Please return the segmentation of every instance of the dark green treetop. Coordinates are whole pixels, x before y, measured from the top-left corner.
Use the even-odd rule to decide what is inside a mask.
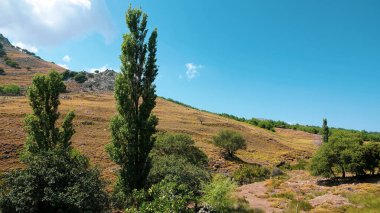
[[[329,140],[329,133],[330,135],[329,131],[329,128],[327,124],[327,119],[323,119],[322,133],[323,141],[324,142],[328,142]]]

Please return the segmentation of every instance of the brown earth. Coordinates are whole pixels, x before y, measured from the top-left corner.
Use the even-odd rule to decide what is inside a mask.
[[[0,85],[15,84],[24,87],[30,85],[33,75],[37,73],[47,73],[51,70],[55,70],[62,73],[65,69],[51,62],[48,62],[25,53],[16,48],[12,45],[5,41],[2,41],[7,57],[16,62],[20,65],[21,69],[17,69],[6,65],[4,58],[0,56],[0,66],[5,70],[5,75],[0,75]]]

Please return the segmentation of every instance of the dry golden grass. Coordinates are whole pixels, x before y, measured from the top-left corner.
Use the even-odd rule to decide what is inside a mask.
[[[61,67],[50,62],[45,61],[24,53],[6,44],[4,48],[7,54],[7,57],[16,62],[21,66],[21,69],[16,69],[5,64],[4,58],[0,58],[0,65],[5,71],[6,75],[0,76],[0,85],[15,84],[25,87],[31,84],[31,80],[34,74],[39,73],[47,73],[51,70],[55,70],[62,73],[65,69]],[[27,68],[31,68],[28,70]]]
[[[237,156],[243,161],[268,165],[272,165],[284,160],[290,160],[300,158],[309,157],[315,149],[313,142],[315,135],[289,130],[278,129],[274,132],[269,131],[212,114],[203,112],[185,107],[159,98],[154,112],[159,118],[158,131],[172,132],[188,134],[196,141],[196,145],[202,149],[210,158],[210,167],[217,162],[219,166],[219,171],[228,172],[237,167],[237,163],[224,160],[220,154],[220,150],[212,144],[212,138],[220,129],[230,129],[240,132],[247,141],[247,149],[238,151]],[[76,111],[75,125],[76,133],[73,138],[73,145],[90,158],[91,162],[101,168],[104,176],[111,181],[114,177],[117,167],[108,157],[104,147],[110,140],[109,120],[116,112],[114,99],[112,93],[104,94],[75,93],[62,95],[60,110],[64,116],[70,109]],[[23,129],[23,120],[26,114],[31,112],[28,102],[27,97],[0,97],[0,159],[0,171],[7,171],[21,166],[17,157],[17,152],[22,146],[25,140],[25,135]],[[199,120],[200,115],[203,119],[203,125]]]

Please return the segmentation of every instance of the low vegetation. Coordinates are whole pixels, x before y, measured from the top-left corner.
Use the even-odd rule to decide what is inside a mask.
[[[4,58],[6,65],[7,65],[14,68],[19,69],[21,69],[20,65],[18,63],[7,57]]]
[[[269,178],[271,174],[270,170],[262,166],[258,165],[252,165],[244,164],[246,165],[241,165],[233,174],[233,179],[241,185],[245,184],[249,184],[255,182],[262,181]]]
[[[8,85],[0,86],[0,95],[5,95],[9,96],[20,95],[21,93],[21,88],[20,86],[11,84],[12,85]]]
[[[0,67],[0,75],[4,75],[5,73],[4,68]]]

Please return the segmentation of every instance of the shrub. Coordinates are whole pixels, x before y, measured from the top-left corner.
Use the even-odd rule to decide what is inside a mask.
[[[6,57],[5,59],[6,65],[7,65],[14,68],[19,69],[21,69],[20,65],[16,62],[11,60],[10,58]]]
[[[233,193],[237,187],[235,183],[228,178],[222,175],[218,174],[213,177],[212,182],[204,186],[203,191],[204,194],[201,199],[202,204],[211,208],[212,212],[218,212],[222,213],[226,212],[231,212],[237,202],[237,200],[233,198]]]
[[[148,191],[141,190],[139,191],[135,190],[132,194],[133,199],[135,199],[135,204],[140,208],[133,207],[126,210],[127,213],[132,213],[169,212],[192,212],[188,207],[189,202],[193,197],[192,193],[188,191],[188,187],[178,183],[165,180],[161,181],[161,182],[150,187]]]
[[[96,169],[89,168],[89,164],[87,158],[73,153],[69,155],[65,153],[53,151],[42,154],[28,156],[22,160],[28,167],[24,170],[16,170],[4,176],[4,184],[1,190],[8,192],[0,198],[0,205],[6,213],[15,211],[20,212],[37,212],[41,211],[50,212],[102,212],[108,209],[108,201],[106,192],[103,190],[104,184],[100,179],[100,172]]]
[[[233,157],[234,153],[239,149],[245,148],[246,147],[246,143],[244,138],[238,133],[230,130],[222,130],[214,137],[213,141],[216,146],[223,148],[225,153],[230,157]]]
[[[240,184],[247,184],[255,182],[264,180],[270,177],[270,172],[271,171],[266,168],[259,165],[242,165],[233,173],[233,177],[235,181],[236,181]]]
[[[179,157],[175,155],[169,155],[165,156],[155,156],[152,160],[152,167],[149,174],[148,179],[148,185],[152,185],[156,184],[165,179],[168,181],[177,183],[185,186],[196,195],[199,194],[201,188],[201,184],[209,181],[210,177],[208,171],[204,168],[199,167],[191,163],[184,158]]]
[[[16,85],[7,85],[3,86],[0,86],[0,95],[19,95],[21,94],[21,90],[20,86]]]
[[[0,75],[6,74],[5,73],[5,72],[3,68],[1,66],[0,69]]]
[[[174,155],[180,158],[185,158],[189,162],[200,167],[207,167],[208,163],[208,159],[206,155],[199,148],[195,147],[195,143],[190,136],[182,134],[169,134],[160,134],[158,135],[151,154],[153,156],[162,155],[160,156],[169,155]]]
[[[84,83],[87,79],[85,72],[80,72],[78,73],[74,76],[74,80],[79,83]]]

